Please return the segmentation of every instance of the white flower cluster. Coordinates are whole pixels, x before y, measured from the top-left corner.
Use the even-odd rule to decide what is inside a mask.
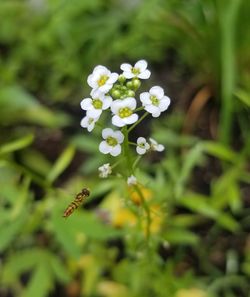
[[[103,111],[108,110],[111,112],[111,121],[114,126],[121,128],[131,124],[136,125],[140,120],[138,113],[141,110],[152,115],[152,117],[159,117],[162,112],[166,111],[170,103],[170,98],[165,95],[164,91],[161,87],[157,86],[152,87],[148,92],[144,92],[139,95],[137,101],[135,94],[141,84],[141,80],[150,78],[151,72],[147,69],[148,63],[144,60],[140,60],[133,66],[127,63],[125,63],[120,66],[122,73],[120,74],[112,72],[104,66],[100,65],[96,66],[93,71],[88,77],[87,82],[92,89],[90,93],[90,98],[84,98],[81,102],[81,108],[86,111],[86,115],[81,121],[81,126],[91,132],[100,118]],[[102,131],[103,142],[102,140],[99,146],[100,153],[109,154],[113,156],[118,156],[122,151],[122,145],[124,141],[124,136],[122,131],[105,128]],[[136,145],[136,151],[140,156],[151,150],[160,152],[164,150],[164,146],[150,138],[148,143],[144,137],[138,137]],[[101,177],[105,177],[112,172],[107,174],[109,166],[99,167]],[[140,101],[140,106],[137,105]]]

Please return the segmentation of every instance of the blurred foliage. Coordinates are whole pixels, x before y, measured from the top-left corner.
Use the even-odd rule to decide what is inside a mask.
[[[168,0],[127,1],[101,0],[46,1],[42,0],[1,0],[0,8],[0,189],[0,296],[92,296],[118,297],[136,296],[216,297],[249,296],[250,270],[250,184],[249,162],[250,154],[250,25],[249,20],[250,2],[245,0]],[[150,238],[145,237],[146,216],[139,197],[119,178],[97,180],[97,167],[109,160],[98,152],[99,139],[96,133],[86,134],[79,129],[79,122],[82,115],[79,106],[80,99],[89,93],[85,79],[95,65],[102,64],[118,68],[121,62],[134,61],[140,58],[146,58],[152,66],[155,81],[168,89],[174,105],[167,118],[162,117],[152,128],[153,136],[168,148],[164,157],[152,156],[143,160],[137,175],[147,198],[146,202],[150,216]],[[66,220],[62,219],[63,211],[81,188],[86,186],[92,190],[84,209],[79,210]]]

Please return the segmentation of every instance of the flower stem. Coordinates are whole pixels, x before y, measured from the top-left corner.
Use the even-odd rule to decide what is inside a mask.
[[[133,171],[136,169],[137,165],[142,157],[141,155],[137,157],[132,166]]]
[[[145,112],[141,118],[136,122],[128,129],[128,133],[132,131],[145,117],[150,113],[146,112]]]
[[[122,131],[124,135],[124,140],[123,145],[124,151],[123,149],[125,159],[127,166],[127,172],[128,176],[129,176],[132,169],[131,160],[130,150],[129,147],[128,130],[127,126],[126,126],[124,127],[123,127]]]
[[[142,106],[138,107],[136,110],[135,108],[135,112],[137,112],[145,109],[143,108],[145,107]]]
[[[150,210],[148,205],[145,200],[144,196],[141,190],[138,185],[136,185],[134,186],[136,191],[140,197],[142,204],[143,207],[145,211],[146,215],[146,236],[147,242],[149,241],[150,237],[150,229],[151,219]]]
[[[137,144],[133,142],[129,142],[130,145],[137,146]]]

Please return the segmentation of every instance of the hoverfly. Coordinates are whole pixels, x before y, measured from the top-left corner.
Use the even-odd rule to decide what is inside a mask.
[[[63,216],[65,218],[66,218],[71,215],[74,211],[76,209],[82,204],[85,198],[89,197],[90,193],[89,189],[85,188],[83,188],[81,192],[76,195],[75,198],[68,206],[65,210]]]

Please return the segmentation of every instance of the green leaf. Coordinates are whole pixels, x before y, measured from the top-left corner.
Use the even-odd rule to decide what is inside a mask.
[[[23,227],[23,225],[27,218],[27,212],[23,212],[23,213],[20,217],[15,219],[16,220],[5,222],[5,223],[0,225],[0,251],[4,251],[7,247],[8,248],[11,243],[18,235],[20,231]]]
[[[80,230],[87,236],[90,238],[95,239],[104,240],[109,238],[113,238],[121,235],[123,233],[120,231],[115,229],[108,225],[103,224],[93,213],[84,212],[84,214],[78,217],[77,220],[79,220],[80,226],[81,226]]]
[[[170,228],[172,229],[168,230],[164,236],[164,239],[168,241],[171,244],[180,244],[195,245],[199,243],[199,237],[192,232],[184,229],[178,228]]]
[[[11,153],[11,152],[22,149],[28,146],[32,143],[34,139],[34,135],[33,134],[29,134],[23,137],[5,144],[0,147],[0,155],[3,154]]]
[[[53,234],[54,232],[55,237],[62,247],[70,256],[75,258],[79,258],[81,254],[81,245],[77,243],[77,229],[79,228],[78,224],[73,221],[71,217],[67,219],[62,218],[63,210],[58,209],[54,209],[52,216],[52,221],[51,219]]]
[[[244,90],[240,89],[239,89],[235,92],[235,96],[243,103],[248,107],[250,107],[250,97],[249,93]]]
[[[79,150],[86,152],[91,153],[99,152],[99,140],[96,138],[92,137],[88,134],[89,135],[86,135],[83,133],[75,136],[71,139],[71,143]]]
[[[74,156],[75,152],[75,148],[72,146],[68,146],[62,153],[57,160],[49,173],[47,177],[47,180],[52,183],[52,182],[56,180],[56,179],[70,164]]]
[[[176,215],[172,218],[170,223],[171,225],[172,226],[185,228],[183,227],[191,227],[199,224],[202,220],[202,216],[194,214],[179,214],[181,215]]]
[[[61,112],[52,112],[47,108],[41,105],[37,99],[20,86],[14,85],[0,89],[0,116],[3,123],[8,124],[13,124],[21,121],[30,122],[38,124],[45,126],[52,127],[64,126],[70,122],[70,118],[65,114]]]
[[[48,172],[50,172],[51,168],[52,167],[50,162],[47,160],[43,154],[36,150],[30,149],[26,149],[26,150],[19,153],[22,163],[23,164],[34,172],[44,177],[47,176]]]
[[[71,278],[69,273],[65,268],[61,262],[61,260],[52,254],[50,254],[50,265],[53,273],[57,280],[63,283],[65,283],[69,282]]]
[[[235,232],[239,230],[240,230],[240,226],[236,220],[230,215],[228,214],[222,213],[218,216],[217,220],[218,224],[222,226],[226,229],[230,231]]]
[[[239,159],[237,154],[227,146],[220,143],[218,143],[210,141],[205,141],[207,142],[203,142],[204,150],[209,154],[219,159],[231,162],[237,162],[238,160]]]
[[[21,274],[30,270],[33,269],[41,257],[41,250],[37,248],[30,248],[30,249],[22,251],[17,252],[11,255],[8,259],[4,267],[3,272],[3,282],[7,284],[10,284],[17,280]]]
[[[28,285],[24,292],[21,296],[24,297],[35,297],[33,296],[40,297],[44,297],[48,296],[48,294],[52,287],[52,279],[50,271],[49,271],[47,263],[44,261],[40,261],[40,264],[36,267],[34,272],[32,273],[32,277],[28,284]]]
[[[187,182],[191,175],[191,173],[194,167],[199,164],[203,159],[204,152],[203,151],[203,147],[201,144],[197,144],[185,155],[185,159],[182,166],[181,172],[177,181],[177,183],[175,189],[176,196],[179,197],[181,196],[184,190],[185,183]]]
[[[190,194],[184,196],[179,200],[177,201],[183,206],[193,211],[194,212],[201,214],[210,218],[215,218],[218,216],[219,212],[209,204],[209,197],[202,195],[194,193],[190,193]]]

